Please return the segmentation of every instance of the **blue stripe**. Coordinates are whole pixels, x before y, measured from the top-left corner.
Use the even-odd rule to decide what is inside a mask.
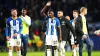
[[[51,34],[52,36],[54,31],[54,27],[52,24],[51,26]],[[53,24],[53,20],[50,22]]]
[[[16,20],[13,20],[13,26],[16,26]]]
[[[46,31],[46,35],[48,35],[48,31],[49,31],[50,31],[50,34],[50,35],[54,35],[54,30],[56,30],[56,35],[57,33],[57,25],[55,23],[55,25],[51,25],[49,24],[53,24],[54,24],[54,20],[56,21],[56,18],[53,19],[53,21],[52,19],[50,23],[49,22],[49,18],[46,22],[46,28],[47,26]],[[49,30],[49,26],[50,25],[51,27],[50,26],[51,30],[52,31]],[[53,28],[56,27],[56,29]]]
[[[16,26],[16,20],[13,20],[13,26]],[[16,33],[16,30],[14,30],[14,33]]]
[[[47,20],[46,23],[46,35],[48,35],[49,23],[48,24],[49,20]]]
[[[13,20],[13,26],[16,26],[16,20]],[[15,35],[16,31],[16,30],[14,29],[13,31]],[[14,39],[15,39],[15,38],[14,37]]]

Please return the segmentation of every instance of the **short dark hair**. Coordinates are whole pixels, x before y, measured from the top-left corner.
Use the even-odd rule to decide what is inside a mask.
[[[64,12],[62,10],[58,10],[58,12]]]
[[[16,10],[18,9],[14,8],[10,10],[12,11],[11,12],[15,10],[18,11]]]
[[[79,15],[79,11],[77,10],[73,10],[73,12],[77,12]]]
[[[53,9],[49,9],[48,13],[49,12],[54,12]]]
[[[28,10],[25,8],[21,9],[24,10]]]

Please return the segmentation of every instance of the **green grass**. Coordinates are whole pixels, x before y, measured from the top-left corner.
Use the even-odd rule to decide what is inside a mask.
[[[29,52],[28,51],[27,56],[45,56],[45,52]],[[93,51],[92,54],[92,56],[100,56],[100,51]],[[0,52],[0,56],[8,56],[8,53],[6,52]],[[72,56],[72,53],[70,52],[66,52],[66,56]],[[87,53],[88,52],[83,52],[83,56],[88,56]],[[15,53],[14,51],[13,56],[17,56],[16,51]]]

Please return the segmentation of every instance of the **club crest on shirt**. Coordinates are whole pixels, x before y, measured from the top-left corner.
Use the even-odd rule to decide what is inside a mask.
[[[56,24],[56,21],[54,20],[49,24],[54,25]]]
[[[54,19],[53,21],[54,25],[56,22]]]

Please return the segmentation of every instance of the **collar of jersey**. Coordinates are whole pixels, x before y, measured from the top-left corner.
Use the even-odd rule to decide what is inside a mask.
[[[15,21],[18,17],[13,18],[12,16],[13,21],[14,19]]]
[[[56,17],[52,17],[54,18],[49,18],[52,20]]]

